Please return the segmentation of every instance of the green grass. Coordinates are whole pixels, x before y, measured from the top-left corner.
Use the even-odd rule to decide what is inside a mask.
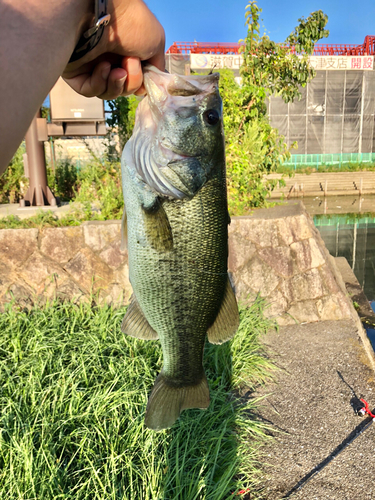
[[[47,211],[40,211],[35,215],[27,218],[21,219],[17,216],[13,215],[9,215],[0,219],[0,229],[13,229],[32,228],[59,227],[80,225],[85,219],[80,217],[76,214],[73,216],[68,215],[60,219],[49,210]]]
[[[194,410],[185,411],[172,429],[156,433],[144,428],[143,422],[147,397],[162,363],[162,353],[158,342],[146,342],[125,336],[119,328],[126,309],[96,308],[88,305],[52,304],[28,312],[9,307],[0,316],[0,497],[9,500],[126,500],[215,500],[234,499],[233,492],[254,487],[257,482],[257,450],[265,435],[265,426],[254,417],[257,401],[234,396],[243,385],[251,388],[269,376],[272,365],[263,352],[258,339],[272,324],[262,316],[263,303],[258,300],[250,309],[242,310],[240,329],[232,342],[219,346],[206,345],[205,366],[210,385],[211,403],[208,411]]]
[[[4,229],[43,228],[56,227],[77,226],[86,221],[95,220],[108,220],[99,214],[89,208],[90,209],[85,208],[77,209],[77,208],[58,218],[51,210],[43,211],[39,211],[36,215],[26,218],[20,219],[18,216],[10,215],[0,218],[0,229]]]

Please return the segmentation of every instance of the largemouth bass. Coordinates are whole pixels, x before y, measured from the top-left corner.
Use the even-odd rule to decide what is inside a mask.
[[[124,149],[122,159],[122,177],[125,206],[123,226],[127,236],[130,281],[133,289],[133,295],[122,325],[123,331],[132,336],[146,340],[159,339],[162,347],[164,364],[150,395],[145,416],[145,426],[157,430],[171,427],[182,411],[188,408],[207,408],[209,404],[209,389],[203,366],[203,352],[206,336],[211,343],[219,344],[228,340],[235,334],[239,323],[237,303],[227,274],[228,239],[227,228],[230,221],[227,207],[224,142],[222,118],[222,104],[218,89],[219,74],[184,77],[165,73],[147,65],[144,70],[144,79],[147,95],[138,106],[133,134]]]

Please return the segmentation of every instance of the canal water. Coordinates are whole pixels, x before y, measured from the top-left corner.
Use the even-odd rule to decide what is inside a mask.
[[[345,257],[347,260],[370,302],[375,300],[375,214],[369,214],[365,215],[357,214],[343,214],[341,215],[317,215],[313,216],[314,222],[320,233],[331,255],[335,257]]]
[[[345,257],[347,260],[364,291],[370,303],[373,310],[375,311],[375,212],[361,213],[362,212],[332,214],[334,213],[317,213],[312,210],[312,203],[310,203],[309,211],[313,218],[315,226],[317,227],[327,248],[332,256],[337,257]],[[375,329],[366,327],[369,338],[375,350]],[[345,206],[353,206],[352,202],[343,198],[337,201],[338,208],[341,209]],[[331,200],[330,212],[335,210],[333,200]],[[375,203],[370,207],[375,210]]]

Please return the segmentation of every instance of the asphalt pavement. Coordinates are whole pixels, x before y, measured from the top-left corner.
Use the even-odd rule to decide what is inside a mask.
[[[270,425],[270,441],[262,448],[261,461],[264,465],[261,488],[262,492],[261,498],[272,500],[287,498],[310,500],[334,500],[375,499],[375,426],[369,416],[361,417],[356,414],[362,404],[360,399],[364,398],[369,404],[370,412],[375,406],[375,381],[373,368],[358,331],[358,325],[350,320],[339,320],[281,327],[278,331],[270,332],[263,340],[278,368],[274,382],[266,384],[255,396],[266,396],[262,403],[260,418]]]

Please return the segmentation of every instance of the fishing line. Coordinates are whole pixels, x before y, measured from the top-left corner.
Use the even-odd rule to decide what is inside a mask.
[[[375,415],[370,411],[368,402],[362,398],[360,401],[364,404],[356,412],[358,416],[364,416],[367,414],[370,418],[358,425],[340,445],[335,448],[332,453],[316,466],[308,473],[293,487],[281,498],[284,499],[290,498],[295,495],[309,482],[354,441],[356,439],[375,422]],[[342,378],[341,374],[338,375]]]

